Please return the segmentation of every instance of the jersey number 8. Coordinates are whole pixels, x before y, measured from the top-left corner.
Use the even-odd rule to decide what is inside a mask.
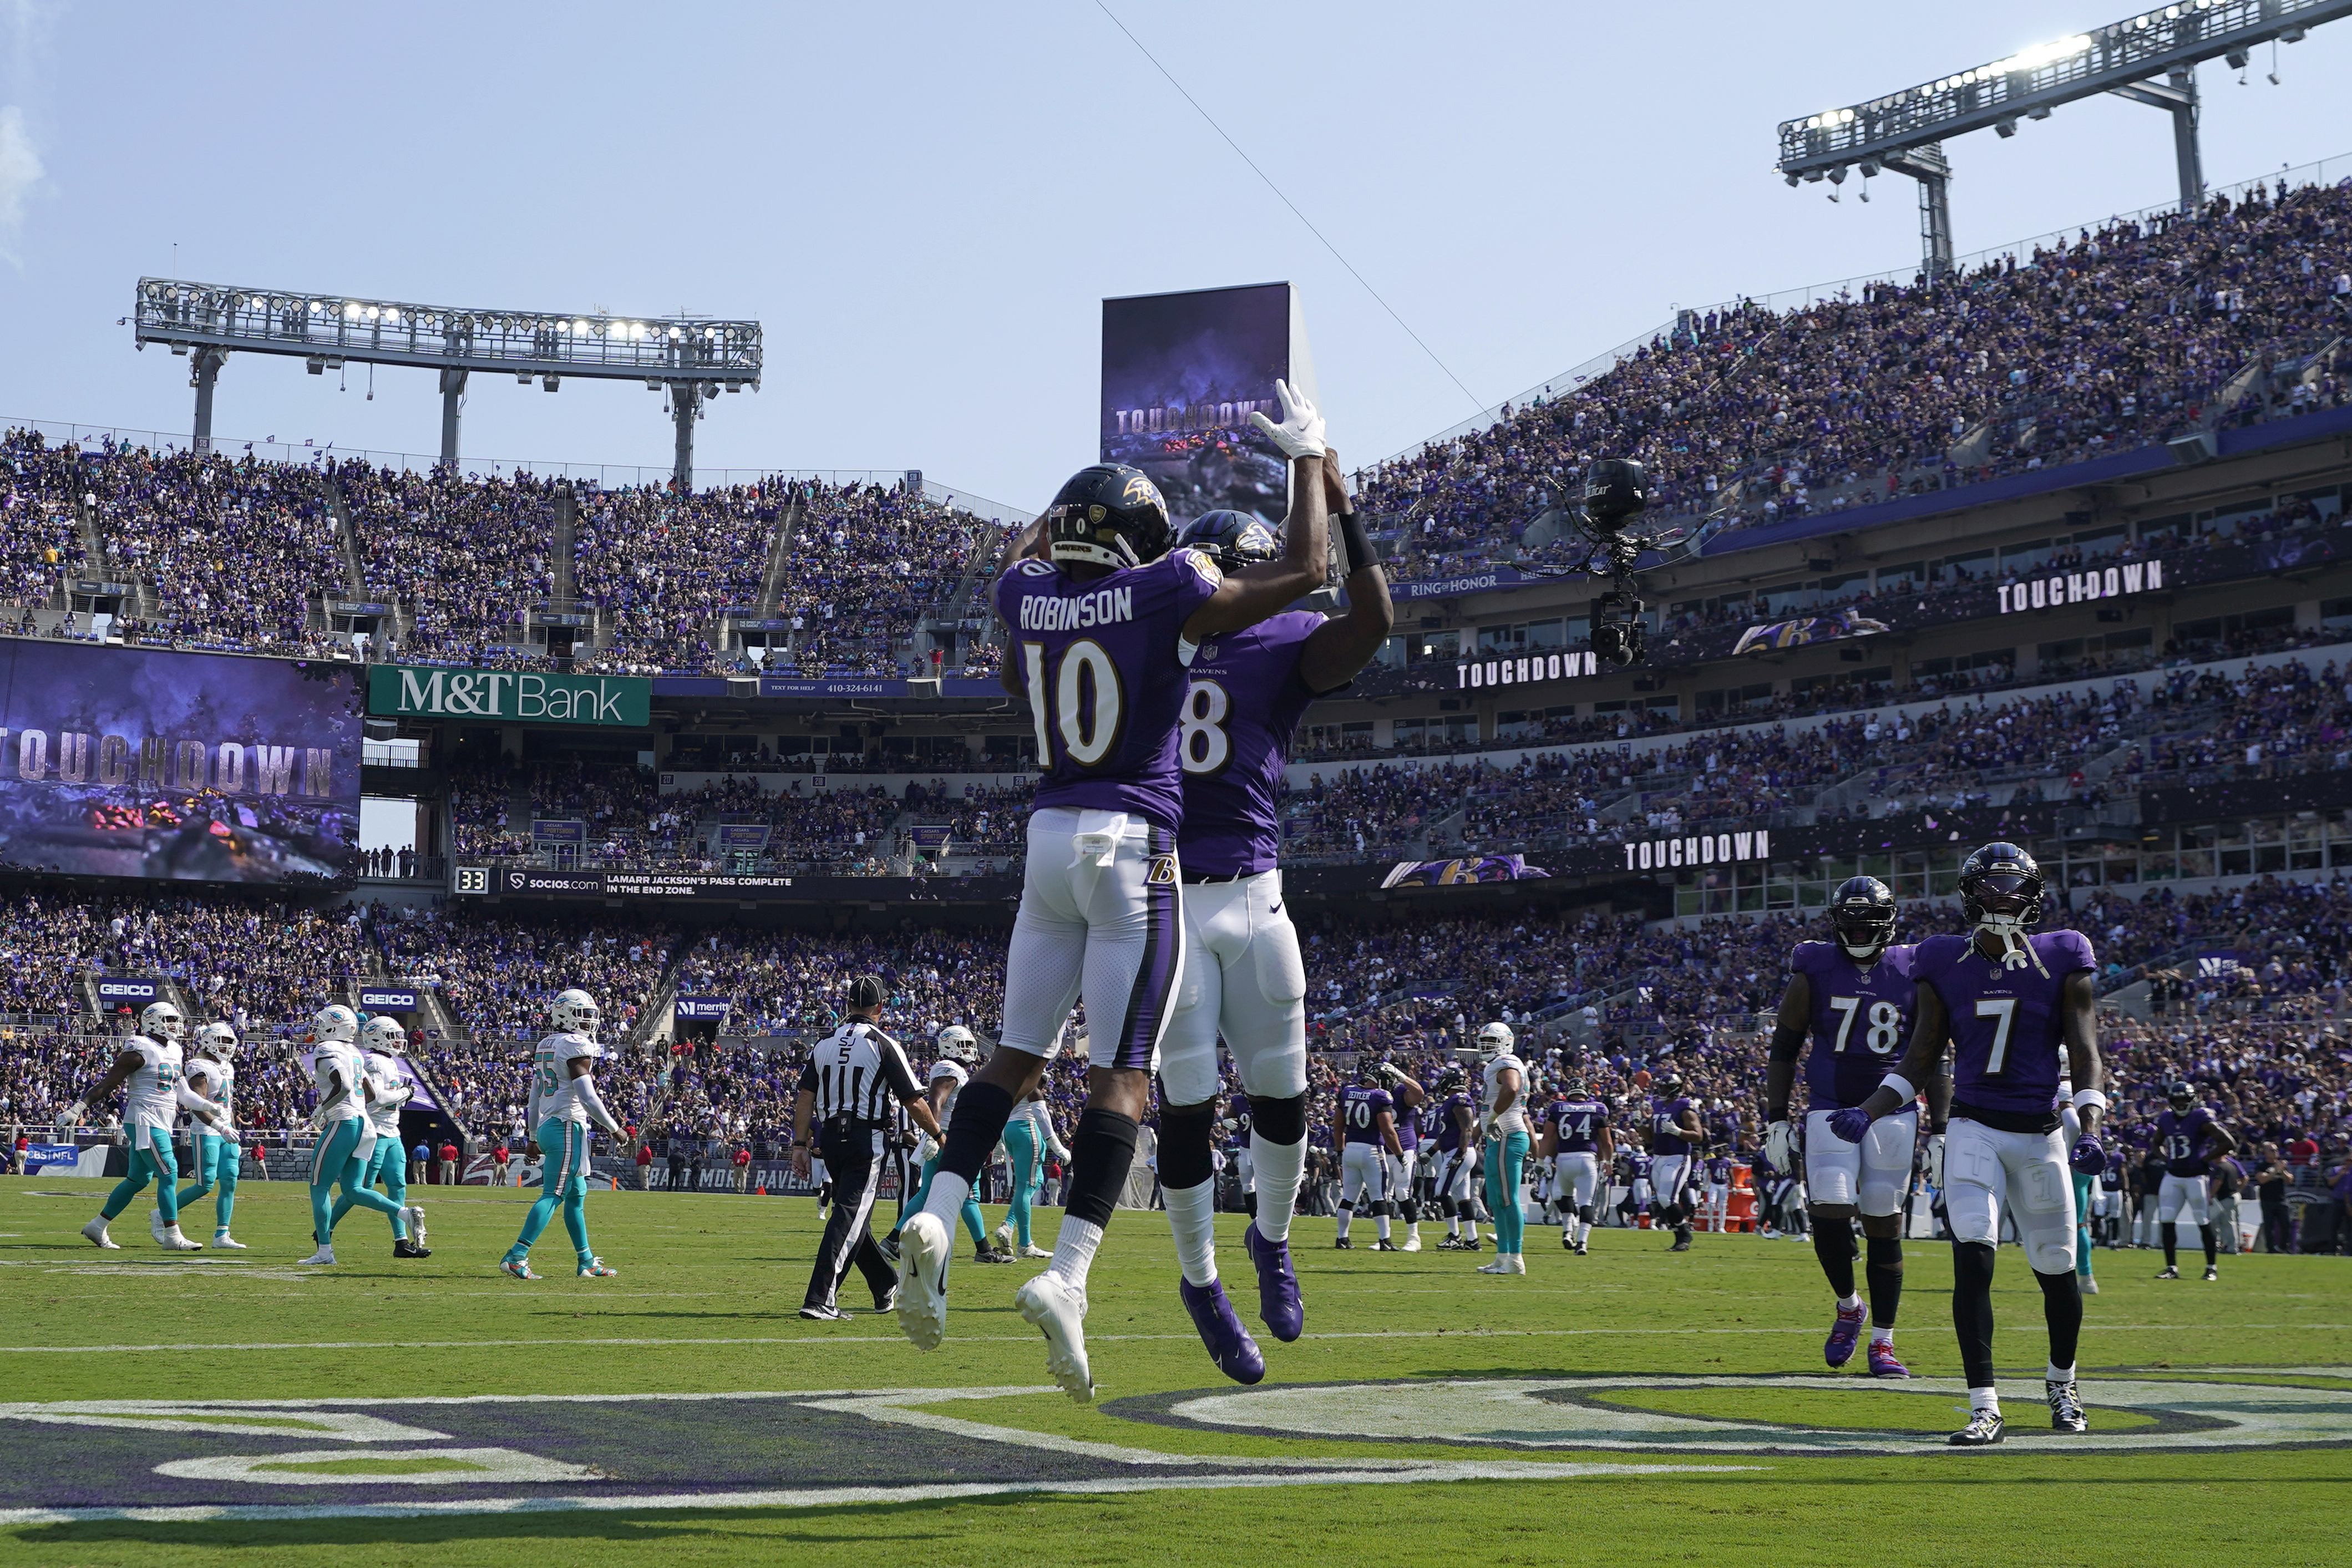
[[[1117,750],[1125,717],[1122,685],[1113,658],[1100,643],[1091,639],[1079,639],[1065,649],[1049,674],[1045,645],[1034,642],[1022,643],[1026,691],[1034,721],[1040,767],[1050,773],[1061,759],[1084,769],[1098,767]]]
[[[1232,743],[1224,726],[1231,706],[1228,695],[1219,684],[1203,681],[1189,685],[1181,716],[1180,750],[1182,768],[1188,774],[1213,775],[1222,771],[1232,759]]]

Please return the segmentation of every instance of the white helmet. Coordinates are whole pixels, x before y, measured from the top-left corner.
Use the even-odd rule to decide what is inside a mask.
[[[571,988],[562,991],[549,1003],[548,1015],[557,1031],[576,1034],[593,1040],[600,1026],[600,1013],[596,1002],[584,989]]]
[[[351,1042],[356,1040],[360,1022],[352,1009],[341,1004],[330,1004],[314,1014],[310,1028],[311,1043]]]
[[[405,1031],[397,1020],[383,1014],[370,1017],[362,1030],[358,1040],[365,1051],[391,1056],[404,1055],[407,1037]]]
[[[205,1025],[198,1031],[196,1048],[199,1053],[222,1061],[232,1060],[239,1043],[236,1030],[226,1022],[215,1021]]]
[[[969,1065],[976,1063],[979,1059],[976,1038],[972,1031],[964,1026],[951,1024],[941,1029],[937,1035],[935,1042],[942,1058]]]
[[[1475,1037],[1477,1050],[1482,1058],[1489,1059],[1512,1051],[1516,1038],[1510,1027],[1499,1021],[1485,1024]]]
[[[159,1000],[147,1005],[141,1016],[141,1032],[148,1038],[177,1043],[184,1039],[186,1031],[185,1020],[179,1009],[169,1001]]]

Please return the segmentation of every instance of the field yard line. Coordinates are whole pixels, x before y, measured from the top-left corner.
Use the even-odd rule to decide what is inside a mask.
[[[347,1505],[232,1505],[177,1508],[37,1509],[0,1510],[0,1529],[111,1521],[145,1522],[290,1521],[348,1518],[384,1519],[489,1514],[887,1505],[1019,1494],[1106,1494],[1176,1490],[1213,1490],[1492,1479],[1550,1480],[1669,1474],[1753,1473],[1771,1467],[1740,1465],[1546,1463],[1473,1460],[1417,1461],[1307,1474],[1269,1474],[1262,1471],[1196,1476],[1160,1475],[1083,1480],[953,1483],[898,1488],[857,1487],[740,1492],[512,1498]]]
[[[277,1352],[300,1350],[446,1349],[576,1346],[655,1347],[659,1348],[783,1344],[814,1346],[904,1343],[903,1335],[761,1336],[703,1338],[563,1337],[432,1342],[413,1340],[215,1343],[205,1345],[207,1354],[228,1352]],[[1819,1335],[1819,1327],[1759,1328],[1598,1328],[1514,1330],[1353,1331],[1310,1334],[1307,1342],[1370,1339],[1462,1339],[1544,1337],[1741,1335]],[[2209,1328],[2214,1332],[2308,1330],[2325,1332],[2352,1331],[2352,1324],[2305,1323],[2184,1325],[2085,1323],[2086,1332],[2179,1332]],[[183,1343],[77,1345],[0,1345],[0,1354],[111,1354],[182,1353],[188,1347]],[[1088,1343],[1192,1343],[1195,1333],[1087,1335]],[[960,1343],[1034,1343],[1036,1335],[954,1336]],[[2044,1334],[2042,1324],[2009,1324],[2005,1333]]]

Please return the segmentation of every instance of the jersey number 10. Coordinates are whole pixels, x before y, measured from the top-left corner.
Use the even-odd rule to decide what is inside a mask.
[[[1022,644],[1026,693],[1034,718],[1040,768],[1050,773],[1063,760],[1081,768],[1095,768],[1117,751],[1125,718],[1123,688],[1115,662],[1101,643],[1088,638],[1076,640],[1063,651],[1051,672],[1045,644],[1027,641]]]

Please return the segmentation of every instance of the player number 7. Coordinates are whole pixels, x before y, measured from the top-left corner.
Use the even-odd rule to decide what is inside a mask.
[[[1978,1018],[1997,1019],[1993,1043],[1988,1057],[1985,1071],[1987,1076],[1998,1076],[2002,1072],[2017,1002],[2016,998],[1979,998],[1974,1006]]]
[[[1828,1001],[1829,1009],[1841,1015],[1833,1044],[1833,1053],[1843,1053],[1846,1050],[1851,1028],[1860,1003],[1859,997],[1832,997]]]

